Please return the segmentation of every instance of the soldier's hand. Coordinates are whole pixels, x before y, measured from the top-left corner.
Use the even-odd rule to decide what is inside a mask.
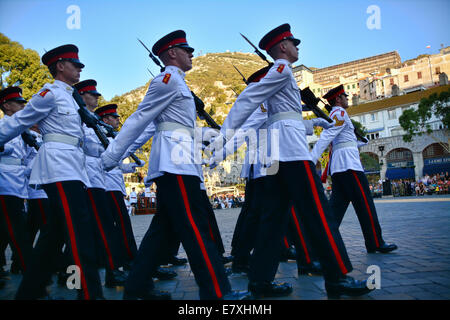
[[[325,129],[328,129],[334,126],[335,124],[335,122],[334,119],[331,123],[325,120],[326,119],[319,118],[316,118],[312,119],[313,126],[319,126]]]

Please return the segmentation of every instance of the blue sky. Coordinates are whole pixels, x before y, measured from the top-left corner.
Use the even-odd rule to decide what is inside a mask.
[[[36,50],[41,56],[44,52],[62,44],[73,43],[80,48],[80,59],[86,66],[82,73],[81,79],[95,78],[98,83],[98,89],[107,100],[131,90],[146,83],[150,77],[147,68],[156,74],[160,71],[148,57],[145,50],[137,41],[137,36],[150,48],[159,38],[172,31],[183,28],[187,33],[188,42],[196,49],[194,56],[211,52],[235,51],[252,52],[251,47],[239,36],[240,31],[256,44],[264,34],[281,24],[288,22],[295,36],[302,40],[298,64],[304,64],[309,67],[324,67],[391,51],[397,50],[403,61],[425,53],[437,53],[441,45],[450,46],[450,0],[336,0],[332,1],[288,0],[271,1],[261,0],[198,0],[184,1],[178,0],[164,1],[142,0],[0,0],[0,31],[14,41],[20,42],[24,47]],[[66,23],[71,15],[65,11],[71,4],[80,7],[80,29],[68,29]],[[373,11],[366,12],[371,4],[380,9],[380,28],[371,29],[367,28],[367,21],[377,22],[371,18]],[[426,49],[426,45],[431,45],[431,49]]]

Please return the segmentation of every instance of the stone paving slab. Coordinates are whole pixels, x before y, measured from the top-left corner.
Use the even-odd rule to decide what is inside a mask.
[[[362,233],[354,209],[350,206],[344,218],[340,230],[354,268],[350,275],[360,279],[368,278],[367,267],[371,265],[379,265],[381,272],[381,288],[374,291],[368,296],[344,299],[368,300],[450,300],[450,196],[433,196],[431,197],[415,197],[376,199],[375,204],[386,243],[394,242],[400,247],[397,251],[387,254],[368,254],[365,249]],[[294,289],[292,295],[278,299],[283,300],[327,300],[322,276],[298,276],[295,261],[281,262],[275,279],[282,281],[286,281],[292,284]],[[173,267],[178,274],[176,279],[165,281],[155,281],[155,288],[172,292],[173,299],[186,300],[198,300],[198,289],[189,265]],[[215,210],[227,254],[229,251],[234,228],[240,209]],[[152,220],[152,215],[131,217],[134,233],[139,244]],[[21,279],[21,275],[10,275],[10,279],[0,291],[0,300],[9,300],[13,298]],[[57,286],[55,276],[54,283],[49,288],[53,296],[60,296],[66,299],[76,299],[76,292]],[[234,289],[245,290],[248,283],[246,276],[239,274],[232,274],[229,278]],[[112,289],[104,288],[105,299],[115,300],[122,299],[123,288]],[[182,246],[178,256],[187,257]],[[8,265],[11,253],[8,247],[7,252]],[[104,270],[101,270],[101,279],[104,280]]]

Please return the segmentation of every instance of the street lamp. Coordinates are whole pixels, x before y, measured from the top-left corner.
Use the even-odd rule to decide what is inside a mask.
[[[381,152],[381,157],[383,157],[384,146],[383,145],[379,145],[381,146],[378,146],[378,150]],[[380,163],[380,166],[383,166],[383,161],[381,158],[379,165]]]

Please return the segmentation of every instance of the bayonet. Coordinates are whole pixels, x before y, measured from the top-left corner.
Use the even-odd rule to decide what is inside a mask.
[[[239,34],[255,49],[255,53],[263,60],[267,62],[269,65],[271,64],[267,59],[265,55],[251,42],[248,38],[241,33]]]
[[[233,66],[238,73],[242,76],[243,81],[247,84],[247,80],[243,74],[242,74],[238,68],[233,65]]]
[[[155,63],[156,64],[160,67],[161,71],[162,72],[163,72],[165,68],[161,65],[161,63],[153,54],[150,49],[148,49],[146,45],[138,38],[137,39],[144,47],[149,53],[149,56]]]

